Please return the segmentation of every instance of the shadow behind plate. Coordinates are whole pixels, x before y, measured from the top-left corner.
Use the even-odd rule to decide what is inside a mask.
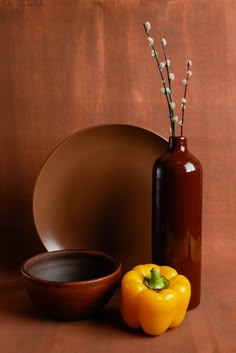
[[[154,161],[167,149],[167,140],[154,133],[138,127],[127,125],[101,125],[84,130],[73,135],[60,144],[50,156],[42,168],[35,185],[33,200],[33,210],[36,227],[42,242],[48,251],[77,248],[86,248],[100,250],[119,258],[122,262],[124,272],[137,264],[151,261],[151,186],[152,168]]]

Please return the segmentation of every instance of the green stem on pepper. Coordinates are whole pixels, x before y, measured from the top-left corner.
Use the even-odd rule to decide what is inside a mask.
[[[160,290],[165,289],[169,287],[170,281],[165,277],[160,275],[159,271],[155,268],[153,268],[149,271],[151,272],[150,276],[145,276],[144,279],[144,284],[150,289],[156,290]]]

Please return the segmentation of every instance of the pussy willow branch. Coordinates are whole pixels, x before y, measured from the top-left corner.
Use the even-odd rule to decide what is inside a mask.
[[[169,68],[167,63],[168,61],[166,51],[164,43],[163,45],[163,41],[161,38],[161,43],[164,56],[166,64],[166,68],[168,80],[168,83],[170,91],[170,102],[172,102],[172,97],[171,84]]]
[[[165,94],[168,106],[170,116],[170,120],[171,126],[172,135],[175,136],[175,123],[173,120],[173,111],[170,104],[172,101],[171,95],[172,94],[168,95],[167,90],[167,86],[161,69],[160,68],[160,64],[157,52],[155,46],[152,44],[150,45],[153,51],[156,62],[157,62],[158,68],[161,78],[162,83],[165,90]],[[149,34],[149,33],[144,23],[143,25],[144,29],[148,38],[150,37]],[[167,61],[165,57],[166,63],[166,67],[167,65]],[[168,84],[169,82],[169,75],[168,77]],[[171,88],[169,87],[168,87],[169,89]]]
[[[187,68],[186,83],[184,89],[184,93],[183,98],[186,99],[187,93],[188,82],[189,76],[188,71],[189,73],[190,65],[188,60],[187,62]],[[185,107],[186,103],[182,103],[182,113],[181,122],[182,120],[181,129],[181,138],[183,135],[183,127],[184,123]]]

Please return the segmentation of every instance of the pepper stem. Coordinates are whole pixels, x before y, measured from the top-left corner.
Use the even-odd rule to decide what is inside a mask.
[[[166,278],[165,277],[160,275],[159,271],[155,268],[152,268],[150,271],[151,275],[149,276],[145,276],[144,279],[144,283],[149,289],[158,290],[165,289],[169,287],[170,281]]]

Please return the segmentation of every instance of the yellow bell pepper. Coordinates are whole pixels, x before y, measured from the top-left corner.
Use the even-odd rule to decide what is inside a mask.
[[[121,286],[121,314],[126,324],[131,328],[142,328],[144,332],[150,335],[160,335],[170,328],[176,327],[181,324],[184,319],[190,299],[191,293],[191,287],[188,279],[184,276],[179,274],[173,268],[166,266],[160,266],[153,264],[137,265],[130,271],[126,273],[122,279]]]

